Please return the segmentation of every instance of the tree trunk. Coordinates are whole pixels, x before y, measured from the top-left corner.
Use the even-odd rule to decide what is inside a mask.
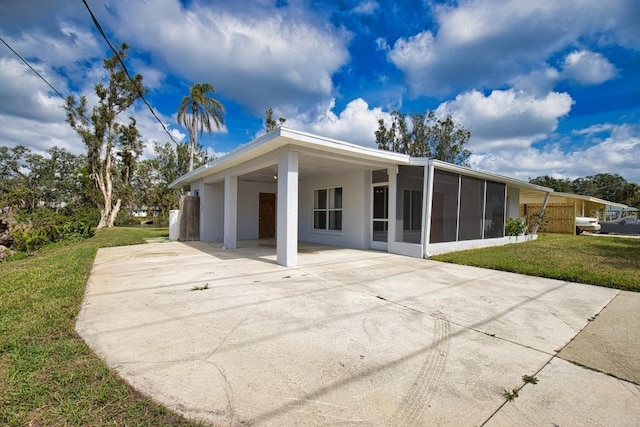
[[[106,226],[107,226],[108,214],[108,212],[103,208],[101,208],[100,211],[100,220],[96,228],[96,229],[100,229]]]
[[[190,134],[190,152],[189,169],[190,173],[193,169],[195,145],[195,141],[197,128],[197,108],[193,107],[191,122],[191,125],[189,130]]]
[[[107,227],[113,227],[115,221],[119,212],[121,205],[122,199],[117,199],[115,206],[114,205],[112,209],[107,223]]]

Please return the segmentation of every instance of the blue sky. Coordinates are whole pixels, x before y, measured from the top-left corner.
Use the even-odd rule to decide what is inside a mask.
[[[175,110],[192,83],[211,82],[227,111],[225,128],[202,141],[211,153],[223,154],[264,132],[264,111],[272,106],[277,116],[285,116],[289,127],[372,147],[377,118],[387,118],[395,108],[407,113],[432,109],[451,114],[471,131],[472,165],[476,168],[522,179],[543,175],[569,179],[599,173],[619,173],[629,181],[640,182],[640,3],[636,0],[572,0],[554,1],[488,0],[464,1],[311,0],[201,1],[157,0],[149,1],[93,0],[87,1],[113,44],[125,42],[131,46],[128,68],[143,75],[149,91],[148,99],[176,139],[185,139],[185,130],[176,124]],[[109,52],[80,0],[8,0],[0,17],[0,35],[62,93],[93,97],[93,87],[104,75],[100,62]],[[0,44],[0,145],[25,144],[38,153],[56,144],[78,154],[84,151],[82,143],[65,122],[60,99],[4,46]],[[151,142],[170,140],[142,104],[131,111],[148,146],[144,155],[152,155]]]

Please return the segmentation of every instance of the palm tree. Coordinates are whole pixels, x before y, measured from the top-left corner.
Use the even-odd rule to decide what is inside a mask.
[[[177,112],[177,117],[178,123],[185,127],[189,132],[190,139],[189,154],[189,171],[193,170],[194,151],[197,144],[197,133],[198,129],[201,137],[205,128],[211,136],[212,128],[212,122],[218,130],[224,123],[223,114],[226,112],[224,106],[217,100],[207,95],[210,93],[215,95],[215,89],[213,85],[209,83],[200,83],[192,85],[189,95],[184,97]]]

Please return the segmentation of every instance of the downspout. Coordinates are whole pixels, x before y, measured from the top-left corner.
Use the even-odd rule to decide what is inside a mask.
[[[423,246],[423,257],[427,258],[431,256],[428,251],[429,241],[430,237],[431,223],[430,219],[432,214],[433,185],[434,167],[430,159],[425,167],[423,185],[423,198],[422,221],[422,231],[421,242]]]
[[[544,200],[542,205],[540,213],[531,233],[532,235],[536,235],[541,221],[544,215],[547,204],[550,197],[551,192],[547,192]]]

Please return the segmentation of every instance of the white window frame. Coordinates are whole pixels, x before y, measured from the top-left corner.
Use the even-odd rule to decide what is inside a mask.
[[[343,204],[344,194],[343,187],[329,187],[327,188],[322,188],[314,189],[313,194],[312,226],[312,230],[320,232],[339,233],[343,231],[343,222],[344,218],[343,211]],[[340,225],[340,229],[329,229],[331,212],[340,212],[341,216]],[[325,208],[320,208],[316,207],[317,195],[319,191],[326,191],[326,204]],[[325,212],[325,223],[323,228],[316,228],[316,220],[315,222],[316,212]],[[340,201],[340,207],[335,207],[335,190],[337,190],[339,189],[342,195]],[[334,197],[333,201],[329,200],[332,195]]]

